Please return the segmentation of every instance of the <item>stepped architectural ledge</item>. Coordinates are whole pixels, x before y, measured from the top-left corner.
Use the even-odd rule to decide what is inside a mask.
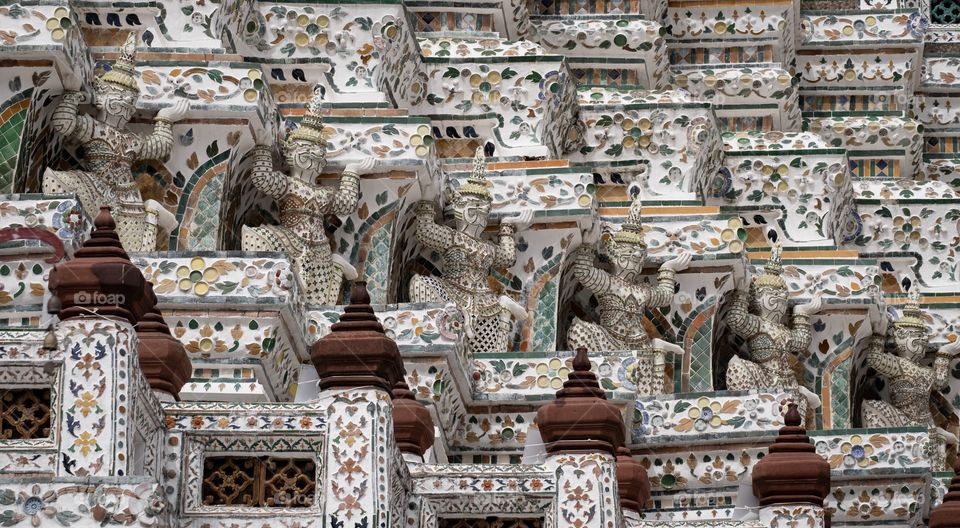
[[[918,528],[957,526],[960,430],[960,0],[472,0],[236,0],[17,0],[0,5],[0,526],[24,527],[275,528]]]

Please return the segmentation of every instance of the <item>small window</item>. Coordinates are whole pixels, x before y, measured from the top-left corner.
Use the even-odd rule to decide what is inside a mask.
[[[50,389],[11,389],[4,391],[0,401],[0,439],[9,440],[49,438],[50,434],[50,407],[51,393]]]
[[[441,519],[437,528],[542,528],[543,524],[541,519],[514,519],[495,517],[489,517],[482,519]]]
[[[316,466],[313,460],[303,458],[250,457],[207,457],[204,462],[204,470],[202,488],[203,505],[219,505],[253,507],[261,507],[308,508],[314,505],[316,490]]]
[[[960,1],[956,0],[932,0],[930,6],[931,22],[935,24],[944,24],[949,25],[960,24]]]

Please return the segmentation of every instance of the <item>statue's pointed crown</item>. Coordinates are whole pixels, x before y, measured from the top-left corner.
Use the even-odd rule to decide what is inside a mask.
[[[920,295],[918,290],[914,289],[908,293],[908,301],[904,306],[902,310],[902,316],[893,323],[895,328],[920,329],[926,330],[927,326],[923,319],[923,312],[919,304]]]
[[[299,126],[289,134],[287,141],[303,140],[315,143],[319,145],[325,145],[325,140],[323,136],[324,125],[322,120],[323,90],[319,83],[314,89],[313,95],[307,106],[307,110],[300,122]]]
[[[753,283],[755,287],[771,287],[781,289],[787,289],[786,283],[782,276],[782,266],[781,262],[782,256],[782,245],[776,242],[771,248],[770,256],[767,262],[764,266],[764,274],[754,279]]]
[[[476,148],[473,167],[471,176],[457,189],[457,194],[475,196],[489,201],[491,198],[490,193],[487,187],[486,174],[486,165],[484,151],[482,146]]]
[[[641,204],[638,197],[632,204],[626,220],[622,225],[620,231],[613,235],[613,240],[619,244],[631,244],[635,245],[646,246],[641,217]]]
[[[121,49],[120,55],[113,65],[110,71],[103,74],[100,78],[101,81],[121,88],[132,92],[139,93],[139,88],[136,77],[136,51],[137,33],[131,31]]]

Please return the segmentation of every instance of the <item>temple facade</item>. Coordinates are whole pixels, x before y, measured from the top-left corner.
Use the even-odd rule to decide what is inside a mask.
[[[960,0],[388,0],[26,0],[0,5],[0,526],[207,528],[958,528],[960,397]]]

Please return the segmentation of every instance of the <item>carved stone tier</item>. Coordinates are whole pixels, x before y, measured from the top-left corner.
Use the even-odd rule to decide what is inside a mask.
[[[926,178],[939,180],[952,186],[955,190],[960,191],[960,157],[951,146],[957,137],[956,127],[960,119],[960,98],[956,97],[957,88],[960,83],[960,65],[949,57],[927,57],[923,58],[925,75],[921,80],[913,101],[913,110],[917,121],[924,126],[923,134],[927,144],[923,154]]]
[[[416,113],[451,116],[476,120],[475,133],[482,137],[497,138],[497,155],[548,156],[558,158],[580,146],[584,127],[577,115],[575,80],[562,56],[553,55],[531,41],[510,41],[496,38],[432,37],[418,39],[428,85],[423,88],[427,95],[411,110]],[[480,73],[481,64],[490,69]],[[486,91],[481,90],[481,85],[491,87]]]
[[[776,63],[758,62],[737,67],[709,65],[676,66],[672,68],[673,85],[690,91],[695,97],[712,102],[723,130],[769,129],[793,132],[800,130],[801,122],[797,82],[788,70]],[[743,110],[743,105],[759,105],[749,111]]]
[[[805,430],[800,426],[801,418],[795,403],[791,403],[785,418],[786,426],[780,429],[779,436],[769,450],[770,454],[765,457],[753,468],[752,477],[754,493],[759,499],[761,506],[780,504],[809,503],[819,506],[823,506],[823,500],[830,492],[830,465],[815,453],[815,447],[810,442]]]
[[[811,112],[804,116],[804,129],[822,136],[832,147],[845,148],[852,163],[853,176],[875,179],[912,179],[922,167],[923,137],[921,124],[914,119],[891,112],[879,113],[880,115],[860,115],[856,113],[833,112],[827,113]]]
[[[923,33],[919,20],[923,15],[911,9],[866,9],[862,10],[832,10],[828,11],[802,12],[800,17],[802,44],[802,49],[835,49],[842,40],[844,49],[869,49],[875,51],[884,47],[901,47],[918,48],[922,47]],[[843,37],[851,26],[860,32],[857,39],[848,40]]]
[[[719,205],[736,206],[743,216],[750,217],[750,209],[782,211],[777,223],[782,226],[785,237],[777,240],[786,246],[842,244],[857,237],[857,220],[855,216],[854,195],[845,151],[830,147],[806,133],[769,135],[765,138],[738,133],[724,135],[725,164],[716,175],[710,186],[707,203]]]
[[[220,252],[168,252],[133,254],[133,261],[152,283],[167,325],[173,335],[183,343],[194,369],[189,381],[179,393],[183,400],[226,401],[287,401],[293,399],[299,375],[300,363],[309,360],[309,343],[304,339],[302,303],[297,282],[290,275],[290,261],[279,253]]]
[[[864,253],[897,252],[919,254],[917,278],[926,286],[925,291],[931,290],[954,291],[959,263],[955,254],[960,242],[948,226],[955,226],[958,214],[957,204],[960,199],[960,194],[949,185],[941,181],[918,182],[907,179],[896,180],[872,180],[857,181],[854,187],[856,194],[856,206],[862,222],[862,233],[852,242],[852,248]]]
[[[416,17],[416,29],[418,33],[429,33],[433,31],[449,31],[476,36],[502,35],[510,39],[517,40],[530,37],[530,17],[527,4],[517,0],[498,0],[470,7],[472,18],[456,16],[464,13],[461,9],[442,0],[422,0],[404,7]]]
[[[851,429],[809,432],[816,454],[830,465],[831,491],[824,503],[825,508],[831,509],[833,526],[871,527],[877,522],[889,522],[903,527],[924,517],[925,477],[930,472],[931,460],[926,451],[928,433],[920,428],[896,428],[892,429]],[[747,423],[739,430],[728,426],[699,429],[696,435],[653,442],[658,436],[645,437],[633,450],[638,461],[648,469],[656,509],[644,512],[645,516],[662,521],[711,518],[736,519],[733,504],[739,504],[737,484],[767,455],[767,446],[778,438],[768,422],[751,436],[748,429],[755,427]],[[760,420],[769,420],[769,415],[753,406],[753,402],[743,397],[738,407],[756,410]],[[732,506],[707,507],[698,497],[710,497],[716,504]],[[871,491],[879,486],[891,489],[889,494],[873,495]],[[738,403],[712,396],[709,400],[732,406]],[[730,415],[724,412],[720,418],[726,421]]]
[[[706,433],[718,441],[730,441],[734,438],[743,439],[759,439],[770,436],[770,428],[784,425],[780,405],[790,397],[790,392],[746,391],[716,391],[707,393],[677,394],[637,398],[632,434],[633,442],[647,446],[690,443],[705,440],[701,437]],[[724,436],[731,440],[721,440]]]
[[[797,7],[792,2],[780,0],[763,3],[763,10],[739,9],[728,9],[724,6],[718,6],[708,1],[680,2],[671,2],[667,15],[673,26],[669,39],[670,63],[680,65],[772,62],[790,69],[795,58],[795,43],[797,28]]]
[[[618,17],[579,17],[572,19],[559,16],[537,16],[532,19],[533,38],[549,52],[564,55],[574,74],[582,84],[599,84],[614,70],[613,74],[622,84],[640,86],[650,89],[662,89],[667,81],[668,56],[665,36],[667,29],[658,23],[635,14],[623,14]]]
[[[580,114],[590,131],[585,137],[585,145],[569,156],[573,162],[590,166],[593,172],[631,174],[644,186],[641,193],[644,198],[667,197],[672,200],[696,198],[698,189],[714,176],[720,164],[720,126],[710,104],[693,98],[685,91],[653,91],[608,87],[581,87],[578,92]],[[656,170],[657,177],[650,176]]]
[[[802,13],[800,28],[802,40],[797,58],[797,69],[807,119],[814,121],[833,113],[839,117],[831,127],[855,116],[901,116],[910,111],[910,98],[920,78],[926,14],[909,8],[904,4],[889,3],[878,9],[856,10],[818,9]],[[875,133],[857,130],[850,134],[841,123],[837,129],[838,139],[845,139],[855,165],[854,171],[881,172],[900,170],[902,177],[910,178],[913,170],[920,168],[909,157],[906,164],[890,163],[895,156],[880,153],[890,147],[877,147],[874,141],[862,141]],[[864,150],[864,155],[857,156],[855,150]],[[849,113],[847,118],[841,117],[844,112]],[[887,9],[882,7],[897,7],[901,9]],[[898,140],[904,136],[896,132]]]

